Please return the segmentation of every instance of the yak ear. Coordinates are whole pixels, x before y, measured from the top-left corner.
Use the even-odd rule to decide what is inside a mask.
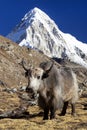
[[[44,71],[43,76],[42,74],[42,79],[47,78],[49,75],[49,73],[53,66],[53,62],[47,61],[49,62],[42,62],[40,65],[40,69],[41,67]]]
[[[49,73],[53,66],[53,62],[49,61],[47,62],[43,62],[40,64],[40,68],[42,68],[45,72]]]
[[[27,76],[31,77],[32,76],[31,73],[32,73],[31,69],[28,69],[25,73],[25,77],[29,77]]]

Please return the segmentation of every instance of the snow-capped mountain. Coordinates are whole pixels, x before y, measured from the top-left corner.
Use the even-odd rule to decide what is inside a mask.
[[[30,11],[24,16],[19,24],[7,35],[7,37],[15,42],[16,42],[21,46],[25,46],[36,49],[41,50],[42,52],[50,57],[63,58],[69,59],[71,61],[82,65],[86,67],[87,69],[87,45],[77,40],[76,38],[69,34],[66,34],[59,30],[58,26],[55,23],[49,16],[39,9],[35,7],[35,8]]]

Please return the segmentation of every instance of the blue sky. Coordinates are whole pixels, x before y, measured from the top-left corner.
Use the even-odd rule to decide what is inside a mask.
[[[21,19],[27,12],[35,7],[37,7],[39,8],[49,15],[55,22],[58,26],[60,30],[66,33],[69,33],[76,37],[79,40],[83,42],[87,43],[87,0],[0,0],[0,35],[6,36],[20,21]]]

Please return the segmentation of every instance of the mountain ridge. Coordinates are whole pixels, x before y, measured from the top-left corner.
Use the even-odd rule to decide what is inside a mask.
[[[6,37],[16,42],[21,46],[26,46],[30,48],[37,49],[41,51],[45,54],[50,57],[54,57],[61,58],[65,59],[65,58],[73,62],[80,64],[85,67],[87,68],[87,45],[79,41],[74,37],[69,34],[66,34],[59,30],[59,29],[55,22],[45,13],[36,7],[35,8],[31,10],[23,17],[21,21],[10,34],[6,35],[8,36]]]

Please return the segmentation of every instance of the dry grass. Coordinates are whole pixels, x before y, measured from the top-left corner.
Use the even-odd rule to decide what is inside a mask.
[[[78,116],[74,117],[69,113],[71,113],[71,109],[70,105],[68,106],[67,113],[65,116],[59,116],[60,111],[58,110],[56,113],[56,118],[52,120],[45,120],[45,121],[41,118],[43,118],[43,111],[37,106],[31,106],[28,108],[29,116],[18,119],[17,118],[13,119],[9,118],[5,118],[0,120],[0,130],[48,130],[46,129],[51,130],[87,130],[87,107],[85,111],[85,109],[84,105],[81,105],[87,103],[87,98],[80,98],[80,99],[76,105],[76,109],[77,115]],[[1,99],[0,100],[0,111],[6,111],[13,110],[20,105],[19,99],[16,94],[9,94],[5,92],[0,94]]]

